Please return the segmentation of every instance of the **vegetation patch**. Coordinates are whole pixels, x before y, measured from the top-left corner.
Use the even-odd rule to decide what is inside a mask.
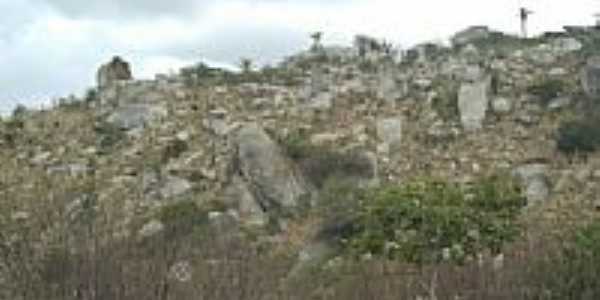
[[[505,243],[510,242],[519,235],[520,228],[516,219],[525,202],[517,185],[509,177],[498,176],[483,179],[469,187],[463,187],[450,183],[428,179],[415,181],[397,186],[385,186],[364,191],[357,197],[356,210],[346,213],[352,216],[353,224],[351,229],[344,230],[341,241],[350,253],[361,256],[366,254],[416,263],[433,263],[445,260],[461,262],[485,251],[499,253]]]
[[[126,137],[125,132],[116,126],[105,122],[101,122],[95,126],[95,132],[97,135],[97,144],[100,154],[106,154],[119,145]]]
[[[298,134],[293,134],[281,142],[286,153],[290,157],[299,164],[305,176],[318,188],[323,188],[328,180],[332,178],[371,178],[375,176],[371,163],[365,155],[356,151],[350,151],[344,152],[335,150],[333,146],[321,145],[313,145],[308,138]]]
[[[577,154],[585,155],[588,153],[594,152],[600,148],[600,120],[599,120],[591,116],[576,120],[566,121],[561,124],[559,128],[556,137],[557,146],[558,150],[570,156]]]
[[[459,115],[458,104],[458,97],[459,85],[455,82],[448,80],[436,80],[433,85],[435,86],[436,96],[432,100],[432,107],[443,120],[447,121],[454,120],[458,119]]]
[[[541,102],[544,107],[546,106],[554,99],[569,92],[571,89],[568,83],[563,80],[557,79],[543,79],[535,82],[527,88],[527,91],[537,97]]]

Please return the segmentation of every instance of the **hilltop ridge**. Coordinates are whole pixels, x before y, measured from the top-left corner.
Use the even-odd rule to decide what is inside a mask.
[[[98,85],[82,99],[64,99],[57,107],[42,111],[19,110],[0,124],[0,225],[18,230],[21,223],[39,231],[22,237],[35,243],[31,260],[47,258],[53,245],[65,240],[72,246],[64,250],[70,258],[87,247],[76,248],[81,239],[88,243],[92,235],[98,245],[122,244],[162,237],[161,243],[173,246],[167,268],[154,274],[160,284],[172,280],[184,287],[196,263],[203,266],[208,260],[219,262],[219,252],[250,238],[253,251],[284,252],[288,259],[279,275],[289,279],[314,262],[323,267],[343,254],[335,240],[349,225],[343,216],[323,214],[321,208],[333,181],[366,190],[411,183],[428,177],[462,187],[478,184],[481,178],[505,175],[516,180],[526,204],[518,218],[536,225],[560,222],[566,217],[582,221],[594,218],[600,206],[600,162],[598,133],[593,127],[600,91],[600,29],[570,26],[566,31],[524,40],[476,25],[454,35],[451,47],[427,43],[401,52],[382,42],[366,36],[358,37],[353,47],[326,47],[317,38],[311,49],[285,59],[280,65],[256,70],[248,60],[239,73],[199,64],[170,75],[157,75],[154,80],[134,80],[125,58],[115,58],[98,70]],[[178,240],[177,231],[190,229],[177,221],[207,222],[214,246],[194,246],[189,234]],[[0,279],[14,275],[8,266],[2,266]],[[197,262],[197,248],[209,254],[205,261]],[[180,270],[180,274],[165,281],[160,276]],[[272,289],[261,294],[277,299]],[[323,238],[332,225],[336,233]]]

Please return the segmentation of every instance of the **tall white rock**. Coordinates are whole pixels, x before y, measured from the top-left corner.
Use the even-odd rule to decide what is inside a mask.
[[[489,89],[489,77],[487,79],[472,83],[466,83],[461,86],[458,97],[458,106],[460,113],[461,122],[465,130],[470,131],[481,129],[488,109],[489,103],[488,93]]]

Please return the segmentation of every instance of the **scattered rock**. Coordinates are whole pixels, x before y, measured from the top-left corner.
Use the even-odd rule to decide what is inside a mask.
[[[501,97],[497,97],[499,98],[495,98],[492,102],[492,108],[494,112],[498,113],[502,113],[502,114],[511,112],[512,108],[512,101],[507,98]]]

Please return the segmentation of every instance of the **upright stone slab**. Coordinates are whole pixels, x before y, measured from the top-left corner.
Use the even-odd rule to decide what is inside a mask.
[[[382,67],[379,73],[378,83],[378,87],[377,94],[378,98],[383,99],[386,103],[391,104],[395,103],[396,100],[402,96],[402,89],[398,86],[397,81],[396,71],[393,62],[386,62]]]
[[[466,83],[461,86],[458,97],[458,103],[460,114],[461,122],[465,130],[470,131],[481,129],[485,118],[489,103],[488,95],[489,85],[489,77],[487,79],[472,83]]]
[[[586,65],[582,70],[581,79],[584,91],[588,97],[596,97],[600,96],[600,56],[589,58]]]
[[[519,179],[524,188],[524,192],[528,202],[528,205],[532,205],[547,200],[550,195],[550,188],[548,182],[549,181],[547,175],[549,171],[548,165],[542,164],[525,164],[513,170],[513,176]]]
[[[398,149],[401,144],[402,136],[402,119],[395,117],[397,118],[388,118],[377,121],[377,135],[379,139],[382,143],[380,144],[379,151],[383,152],[382,154],[388,155],[392,154]]]

